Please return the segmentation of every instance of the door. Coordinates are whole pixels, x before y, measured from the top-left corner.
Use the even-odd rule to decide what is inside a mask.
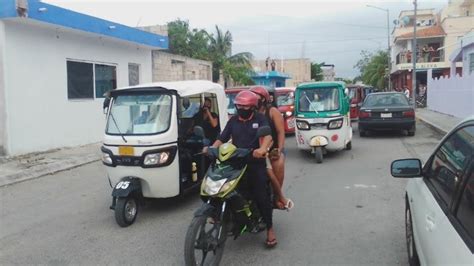
[[[413,227],[415,231],[415,240],[420,259],[429,265],[436,264],[467,264],[472,263],[472,254],[466,241],[459,232],[459,225],[455,220],[455,213],[458,196],[463,192],[469,172],[468,167],[474,151],[474,126],[468,126],[459,129],[449,136],[436,151],[424,168],[425,173],[424,179],[414,180],[415,185],[409,185],[408,193],[413,219]]]

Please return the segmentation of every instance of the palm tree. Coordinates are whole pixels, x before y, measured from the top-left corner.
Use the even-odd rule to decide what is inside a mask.
[[[232,55],[232,41],[233,41],[231,33],[227,30],[224,34],[220,28],[216,25],[216,34],[209,34],[209,38],[210,42],[209,47],[210,58],[213,62],[213,81],[216,82],[220,79],[220,73],[222,70],[225,85],[227,85],[230,79],[236,82],[244,85],[251,84],[252,81],[248,75],[252,69],[250,62],[254,56],[248,52],[239,53]]]
[[[371,85],[380,89],[384,89],[388,84],[387,79],[388,78],[386,70],[388,66],[388,61],[387,52],[383,51],[379,51],[371,57],[369,62],[364,68],[362,74],[362,79],[365,84]]]

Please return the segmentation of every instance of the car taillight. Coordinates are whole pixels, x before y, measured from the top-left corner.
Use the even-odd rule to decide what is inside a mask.
[[[415,116],[415,112],[413,111],[405,111],[404,113],[403,111],[403,116],[406,117],[413,117]]]
[[[366,118],[371,117],[371,113],[363,111],[360,111],[359,114],[359,118]]]

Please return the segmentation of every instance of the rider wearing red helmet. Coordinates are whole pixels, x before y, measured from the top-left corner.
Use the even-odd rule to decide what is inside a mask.
[[[294,205],[291,199],[286,198],[283,194],[282,189],[284,178],[284,170],[285,157],[283,152],[284,150],[285,138],[284,121],[279,110],[277,108],[270,105],[270,95],[266,88],[262,86],[255,86],[250,90],[259,96],[259,102],[258,111],[266,116],[272,130],[272,135],[273,143],[271,149],[269,158],[270,160],[267,164],[269,174],[275,194],[275,205],[278,209],[287,210],[291,209]]]
[[[238,93],[234,101],[237,111],[237,115],[233,116],[227,123],[221,134],[214,143],[212,147],[217,147],[228,141],[232,138],[232,143],[239,148],[243,148],[254,149],[253,154],[254,158],[266,158],[272,140],[271,136],[265,136],[261,144],[257,135],[258,128],[264,126],[269,126],[268,121],[265,116],[257,112],[258,98],[254,93],[248,90],[245,90]],[[272,225],[272,206],[268,191],[268,178],[266,170],[266,165],[264,160],[258,160],[253,162],[248,162],[247,178],[253,196],[261,213],[267,229],[267,239],[266,244],[269,248],[275,246],[277,243],[274,231]]]

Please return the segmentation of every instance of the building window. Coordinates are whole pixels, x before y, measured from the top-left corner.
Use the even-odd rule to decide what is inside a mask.
[[[116,70],[116,66],[73,61],[67,61],[67,69],[68,91],[68,99],[86,99],[103,98],[104,93],[117,87]]]
[[[471,53],[469,56],[469,73],[472,74],[470,73],[474,72],[474,53]]]
[[[129,63],[128,68],[129,82],[129,86],[134,86],[139,84],[140,82],[140,75],[139,71],[140,69],[138,64]]]

